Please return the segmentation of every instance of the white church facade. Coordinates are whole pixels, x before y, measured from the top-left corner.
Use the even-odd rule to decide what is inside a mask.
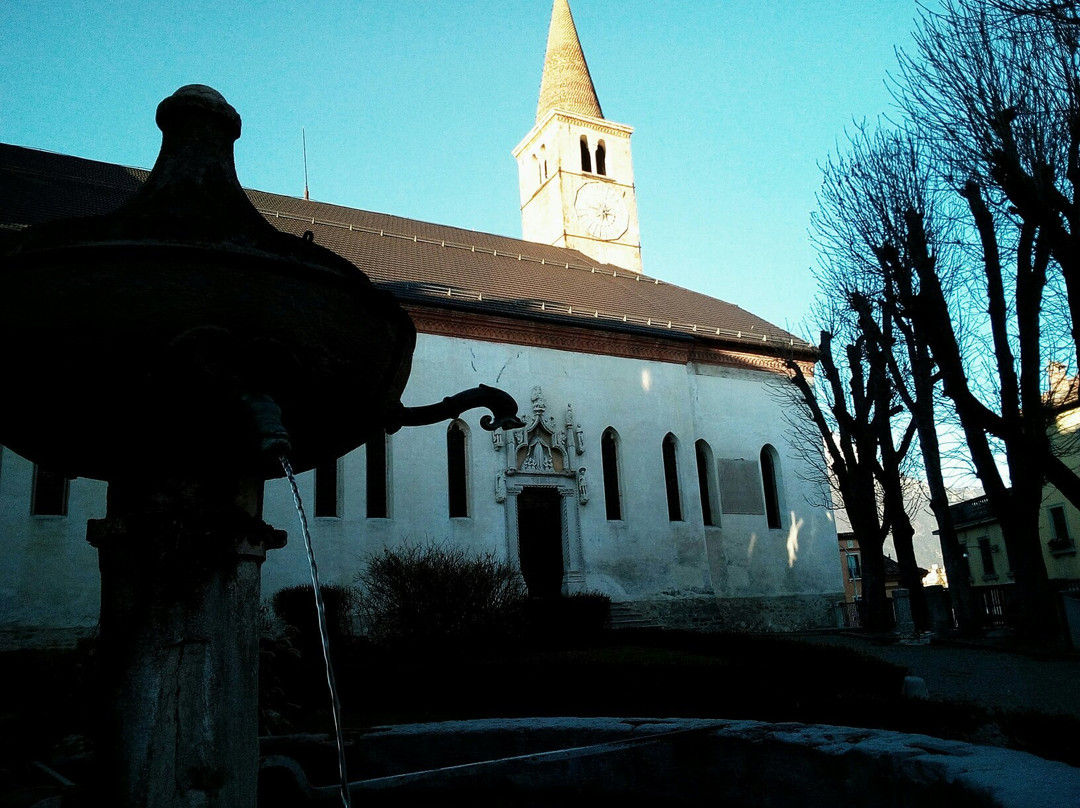
[[[604,120],[566,1],[555,0],[536,124],[514,151],[519,167],[524,240],[503,237],[258,191],[247,192],[255,206],[276,227],[298,235],[307,231],[398,297],[417,325],[418,339],[404,405],[424,405],[480,383],[498,387],[516,397],[524,427],[490,434],[479,427],[482,410],[469,411],[452,423],[404,429],[301,476],[300,489],[308,509],[323,582],[350,583],[369,557],[384,547],[442,541],[498,554],[520,567],[532,595],[599,591],[668,625],[736,630],[782,630],[829,626],[842,591],[832,516],[784,417],[787,358],[813,368],[814,347],[735,306],[664,282],[643,272],[628,126]],[[97,552],[85,542],[86,520],[105,516],[106,482],[61,478],[0,447],[0,635],[11,641],[43,641],[95,626],[98,608]],[[146,177],[145,171],[0,144],[0,229],[16,230],[51,218],[106,212],[125,200]],[[263,519],[291,536],[286,548],[271,551],[263,568],[263,595],[308,580],[306,557],[286,481],[270,480],[264,490]]]

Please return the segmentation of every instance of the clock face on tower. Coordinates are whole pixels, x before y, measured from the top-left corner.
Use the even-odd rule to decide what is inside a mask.
[[[599,182],[589,182],[579,188],[575,197],[574,209],[577,217],[589,235],[602,240],[614,240],[623,235],[627,230],[629,218],[627,207],[622,193],[610,185]]]

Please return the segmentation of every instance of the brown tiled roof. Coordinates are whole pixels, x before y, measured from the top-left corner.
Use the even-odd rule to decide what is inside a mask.
[[[349,259],[376,283],[406,301],[421,305],[642,334],[661,339],[696,339],[746,352],[811,357],[813,349],[807,343],[732,304],[592,259],[576,251],[500,236],[249,189],[250,200],[277,229],[298,235],[311,230],[316,241]],[[0,143],[0,228],[19,228],[50,219],[109,212],[130,196],[149,172]]]
[[[603,116],[567,0],[554,0],[545,57],[536,119],[539,123],[550,110],[555,109],[596,118]]]

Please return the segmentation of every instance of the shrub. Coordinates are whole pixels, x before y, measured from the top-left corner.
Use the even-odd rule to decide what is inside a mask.
[[[273,611],[280,620],[295,630],[299,636],[299,645],[306,647],[312,644],[320,645],[317,613],[312,584],[287,587],[277,591],[270,600]],[[328,633],[332,643],[335,638],[342,638],[352,634],[352,618],[356,604],[356,592],[350,587],[325,583],[320,588],[324,603]]]
[[[608,596],[598,592],[583,591],[556,598],[535,599],[529,602],[527,611],[529,628],[537,636],[575,642],[594,639],[610,627],[611,600]]]
[[[517,630],[526,593],[525,585],[517,569],[491,552],[477,554],[443,544],[409,545],[395,549],[384,548],[380,554],[372,556],[366,569],[357,574],[356,580],[360,587],[359,612],[370,638],[377,642],[409,645],[473,639],[490,639],[509,636]]]

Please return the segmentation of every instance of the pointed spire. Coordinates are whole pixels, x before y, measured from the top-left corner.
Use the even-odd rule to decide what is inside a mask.
[[[579,40],[567,0],[554,0],[537,111],[538,123],[547,112],[554,108],[577,114],[598,118],[603,117],[601,109]]]

